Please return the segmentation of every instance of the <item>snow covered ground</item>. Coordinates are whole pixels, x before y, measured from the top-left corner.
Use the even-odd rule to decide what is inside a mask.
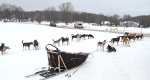
[[[81,34],[83,33],[88,34],[92,34],[96,37],[93,39],[89,39],[78,41],[74,40],[70,41],[70,45],[59,46],[60,49],[64,51],[71,52],[86,52],[90,53],[90,55],[84,65],[82,65],[78,71],[70,78],[65,78],[65,73],[55,77],[48,79],[51,80],[104,80],[150,80],[150,68],[149,70],[150,65],[149,60],[150,62],[150,46],[150,38],[146,37],[142,40],[132,41],[130,47],[125,46],[121,43],[118,44],[120,45],[114,44],[115,48],[116,46],[117,52],[115,53],[108,53],[105,51],[103,52],[99,47],[98,49],[96,43],[105,39],[108,41],[113,37],[120,35],[121,34],[117,34],[106,32],[101,32],[89,31],[68,29],[56,28],[43,25],[33,24],[29,23],[23,24],[25,23],[1,23],[0,21],[0,43],[5,43],[5,45],[10,47],[12,49],[8,50],[7,50],[6,54],[2,55],[0,55],[0,80],[40,80],[38,79],[42,77],[37,76],[32,78],[26,78],[25,76],[33,73],[41,69],[41,67],[46,67],[48,63],[47,58],[47,54],[45,49],[45,45],[49,43],[52,43],[52,39],[57,39],[61,37],[62,36],[67,37],[71,37],[71,34],[77,34],[77,33]],[[40,46],[40,50],[34,50],[31,46],[31,50],[23,50],[22,45],[21,40],[28,41],[32,41],[35,39],[39,40]],[[66,73],[69,73],[70,73],[74,70],[72,70]],[[148,34],[150,31],[147,30]]]
[[[99,25],[95,26],[97,25],[91,25],[94,23],[83,23],[84,29],[98,30],[106,31],[111,32],[130,32],[141,33],[141,32],[145,34],[150,34],[150,28],[138,28],[130,26],[131,27],[124,27],[120,26],[114,27],[104,25],[102,26],[97,26]],[[68,25],[67,25],[64,23],[57,23],[57,26],[61,26],[70,28],[74,28],[74,24],[76,23],[68,23]],[[45,21],[44,21],[40,24],[44,24],[48,25],[50,23]]]
[[[133,26],[129,27],[125,27],[119,26],[115,27],[103,25],[104,26],[97,26],[99,25],[95,26],[97,25],[91,25],[94,23],[83,23],[84,29],[86,29],[90,30],[88,29],[98,31],[112,32],[114,33],[117,32],[121,33],[128,32],[142,33],[146,34],[146,37],[148,35],[149,37],[150,32],[150,28],[141,28],[131,27]],[[67,25],[64,23],[57,23],[58,26],[66,27],[70,28],[74,28],[74,23],[70,23]],[[42,22],[42,24],[49,24],[46,22]]]

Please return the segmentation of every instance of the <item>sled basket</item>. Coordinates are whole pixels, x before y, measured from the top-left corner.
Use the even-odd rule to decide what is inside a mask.
[[[48,57],[49,67],[57,69],[58,67],[63,70],[63,69],[67,70],[65,69],[71,69],[76,67],[80,65],[84,62],[85,62],[89,54],[87,53],[80,52],[78,53],[74,53],[62,51],[60,50],[55,46],[51,44],[48,44],[46,47]],[[61,57],[62,63],[60,60],[59,62],[58,56]]]

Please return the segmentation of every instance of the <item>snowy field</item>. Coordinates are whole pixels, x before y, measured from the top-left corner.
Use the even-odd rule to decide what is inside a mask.
[[[2,55],[0,55],[0,80],[38,80],[42,77],[38,76],[37,76],[30,78],[26,78],[25,76],[33,73],[41,69],[41,67],[46,67],[48,63],[47,58],[47,54],[45,49],[45,45],[53,42],[52,39],[57,39],[63,36],[71,38],[71,34],[77,34],[77,33],[81,34],[85,33],[86,34],[93,34],[95,38],[93,39],[88,39],[79,41],[73,40],[72,42],[71,40],[69,45],[59,46],[59,49],[69,52],[85,52],[90,53],[90,55],[84,65],[82,65],[78,71],[71,77],[69,78],[65,77],[65,73],[55,77],[48,79],[51,80],[150,80],[150,68],[149,70],[150,64],[150,46],[150,38],[146,37],[145,38],[141,40],[131,41],[130,46],[131,47],[125,46],[121,43],[118,44],[120,45],[114,44],[115,48],[116,46],[117,52],[115,53],[108,53],[99,48],[98,49],[96,45],[98,41],[102,41],[105,39],[108,41],[113,37],[120,35],[120,34],[111,33],[107,32],[101,32],[89,31],[68,29],[56,28],[42,25],[27,23],[1,23],[0,21],[0,43],[5,43],[5,45],[10,47],[11,49],[6,51],[6,54]],[[40,50],[34,50],[31,45],[31,50],[23,50],[22,45],[21,40],[28,41],[32,41],[35,39],[39,40],[40,46]],[[145,28],[145,32],[150,33],[150,31],[148,32]],[[66,73],[70,73],[74,70],[72,70]]]

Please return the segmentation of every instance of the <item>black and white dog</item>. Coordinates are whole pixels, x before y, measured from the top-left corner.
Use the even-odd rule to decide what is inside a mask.
[[[1,54],[3,55],[7,49],[11,49],[7,46],[6,47],[4,43],[2,43],[0,47]]]
[[[120,40],[120,37],[116,37],[118,38],[112,38],[110,42],[112,42],[114,44],[116,41],[118,45],[119,42]]]
[[[56,44],[60,45],[61,39],[55,40],[53,38],[53,44],[56,45]]]
[[[103,50],[104,52],[104,47],[106,43],[106,40],[102,41],[104,42],[99,41],[97,44],[97,48],[98,47],[100,46]]]
[[[37,50],[39,49],[39,42],[36,40],[33,41],[33,45],[36,51]]]

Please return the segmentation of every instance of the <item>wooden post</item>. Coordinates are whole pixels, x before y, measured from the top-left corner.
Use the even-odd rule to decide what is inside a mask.
[[[67,70],[67,66],[65,64],[63,59],[61,55],[59,56],[66,70]]]
[[[60,68],[60,66],[61,68],[60,63],[61,65],[59,55],[58,56],[58,65],[59,73],[61,71]]]
[[[58,68],[60,73],[61,71],[61,61],[62,63],[66,70],[67,70],[67,66],[65,64],[63,59],[61,55],[59,53],[58,58]]]

